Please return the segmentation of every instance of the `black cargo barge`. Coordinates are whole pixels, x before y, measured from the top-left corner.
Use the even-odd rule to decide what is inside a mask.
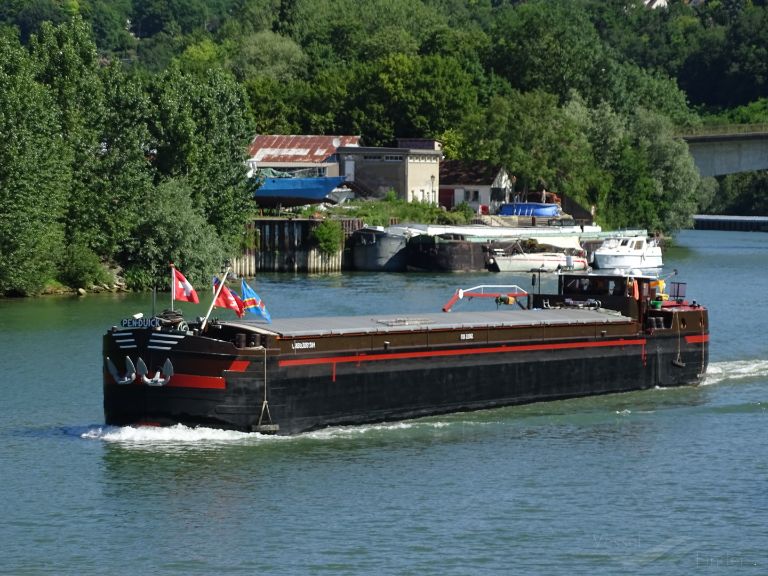
[[[709,334],[707,309],[685,300],[681,284],[674,283],[668,299],[656,295],[656,278],[572,273],[560,275],[558,294],[532,295],[516,290],[495,295],[501,310],[410,315],[373,314],[369,316],[283,319],[268,325],[241,320],[217,321],[204,325],[163,318],[128,319],[108,331],[103,340],[105,420],[110,425],[184,423],[250,431],[292,434],[328,426],[370,423],[547,400],[698,383],[707,368]],[[459,291],[456,296],[473,297],[481,294]],[[516,301],[522,309],[505,305]]]
[[[455,272],[486,271],[492,248],[504,249],[513,247],[516,239],[473,237],[469,235],[452,233],[434,235],[422,234],[409,239],[406,246],[406,267],[407,271],[424,272]]]

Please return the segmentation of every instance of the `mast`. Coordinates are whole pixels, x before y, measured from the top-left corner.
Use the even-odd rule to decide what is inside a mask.
[[[171,311],[174,311],[175,293],[176,280],[175,273],[175,267],[173,263],[170,264],[171,272]]]
[[[200,329],[201,333],[204,330],[206,325],[215,303],[219,296],[222,291],[230,270],[230,267],[228,266],[225,271],[223,275],[223,279],[219,283],[218,289],[215,291],[214,296],[209,307],[207,312],[201,324]]]

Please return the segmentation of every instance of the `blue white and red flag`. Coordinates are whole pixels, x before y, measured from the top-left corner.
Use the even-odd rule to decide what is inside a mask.
[[[242,300],[244,304],[244,309],[250,312],[262,316],[269,324],[271,321],[271,317],[263,301],[253,289],[242,279],[241,289],[242,293]]]

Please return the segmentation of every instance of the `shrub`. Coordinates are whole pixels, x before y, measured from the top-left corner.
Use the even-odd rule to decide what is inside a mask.
[[[68,246],[65,251],[62,262],[59,268],[59,279],[63,284],[72,288],[85,288],[95,284],[106,284],[114,280],[102,264],[98,256],[91,250],[82,244],[76,243]]]
[[[180,268],[191,283],[201,285],[210,283],[211,274],[218,271],[230,252],[235,252],[235,248],[226,246],[212,225],[206,222],[204,215],[194,207],[189,188],[183,178],[163,182],[156,189],[155,194],[147,201],[146,212],[153,215],[137,225],[132,241],[126,243],[118,258],[118,263],[124,268],[126,284],[131,290],[143,290],[155,287],[170,287],[169,266],[172,261]]]
[[[472,207],[466,202],[462,202],[454,207],[451,212],[456,213],[461,215],[465,222],[470,222],[476,215],[476,214]]]
[[[312,229],[311,236],[316,243],[318,248],[323,254],[333,254],[339,251],[343,245],[344,237],[342,226],[337,220],[325,219]]]

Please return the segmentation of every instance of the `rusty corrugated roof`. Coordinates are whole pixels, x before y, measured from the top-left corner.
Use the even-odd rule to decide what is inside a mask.
[[[440,163],[440,185],[464,184],[487,185],[491,185],[503,167],[484,161],[445,160]]]
[[[330,135],[326,136],[312,135],[257,135],[252,141],[249,148],[250,158],[260,163],[283,162],[304,162],[321,163],[336,152],[337,148],[344,146],[359,146],[360,136],[338,136]]]

